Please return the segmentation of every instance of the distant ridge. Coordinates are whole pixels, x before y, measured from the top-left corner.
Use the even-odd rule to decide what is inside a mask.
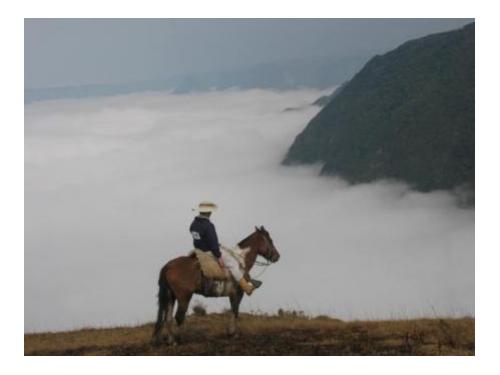
[[[285,90],[307,87],[311,87],[323,89],[338,85],[348,79],[365,64],[373,54],[366,54],[338,59],[333,57],[300,59],[273,63],[267,63],[257,64],[248,68],[185,76],[177,84],[174,92],[181,93],[195,91],[222,90],[230,88],[249,89],[255,88]]]
[[[167,91],[172,90],[173,85],[167,81],[158,81],[156,82],[145,82],[122,84],[93,84],[76,86],[37,88],[26,88],[24,91],[24,103],[27,104],[38,101],[46,100],[67,99],[75,99],[93,97],[99,97],[130,94],[135,92],[158,91]]]
[[[119,95],[150,91],[168,91],[179,94],[236,88],[241,90],[258,88],[265,89],[285,90],[311,87],[323,89],[335,86],[349,78],[366,63],[371,55],[369,53],[340,59],[332,57],[318,58],[312,58],[304,60],[291,60],[279,62],[258,64],[245,68],[196,74],[191,74],[153,81],[139,82],[123,84],[93,84],[76,86],[41,88],[26,88],[24,102],[27,104],[35,101],[61,99],[70,99]]]
[[[403,180],[416,190],[427,191],[439,189],[452,189],[459,186],[474,190],[474,123],[475,119],[474,110],[474,72],[475,28],[473,23],[457,30],[431,35],[407,42],[382,56],[375,56],[325,106],[296,138],[283,161],[285,165],[324,162],[321,175],[339,175],[352,183],[362,183],[384,178]]]

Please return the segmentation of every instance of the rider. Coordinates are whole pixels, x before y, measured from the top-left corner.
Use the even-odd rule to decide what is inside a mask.
[[[243,271],[241,270],[239,262],[228,252],[220,248],[217,235],[214,224],[210,220],[211,213],[217,209],[217,205],[210,202],[201,202],[198,207],[199,215],[195,217],[195,218],[190,226],[190,231],[193,238],[194,247],[206,252],[210,251],[215,257],[222,268],[226,267],[231,273],[236,280],[239,280],[239,285],[247,295],[251,295],[252,293],[260,284],[254,285],[252,282],[245,279]]]

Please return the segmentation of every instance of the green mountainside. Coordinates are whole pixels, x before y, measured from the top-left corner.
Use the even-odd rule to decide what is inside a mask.
[[[343,89],[348,83],[350,81],[346,81],[341,85],[334,90],[332,94],[322,96],[315,100],[312,104],[320,107],[324,107],[325,106],[330,102],[337,96],[338,96]]]
[[[403,180],[416,190],[425,191],[463,186],[474,189],[474,107],[475,83],[474,78],[475,28],[473,23],[461,29],[432,35],[407,42],[382,56],[375,56],[325,106],[296,138],[283,161],[286,165],[320,162],[324,163],[322,174],[339,175],[352,183],[362,183],[384,178]]]

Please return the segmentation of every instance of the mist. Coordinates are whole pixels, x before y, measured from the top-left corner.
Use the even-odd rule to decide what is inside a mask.
[[[318,177],[320,166],[282,167],[280,162],[294,138],[320,109],[309,104],[330,90],[303,90],[279,92],[260,90],[214,92],[180,95],[164,93],[147,93],[101,98],[36,102],[25,106],[25,332],[145,323],[155,318],[158,271],[170,258],[186,254],[192,247],[188,227],[194,215],[191,209],[201,200],[213,200],[221,208],[212,216],[221,242],[231,247],[253,231],[255,225],[265,225],[282,257],[258,277],[265,283],[252,297],[243,299],[242,310],[275,313],[278,308],[298,310],[311,315],[326,314],[342,319],[385,319],[418,317],[474,315],[474,210],[458,208],[453,196],[446,192],[420,193],[409,190],[404,184],[385,181],[353,186],[336,177]],[[211,299],[195,296],[193,301],[201,301],[213,312],[230,307],[227,298]],[[256,267],[252,274],[257,276],[264,270]]]

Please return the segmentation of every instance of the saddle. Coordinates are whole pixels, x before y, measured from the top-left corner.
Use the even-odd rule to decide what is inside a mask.
[[[196,257],[200,265],[202,273],[205,277],[209,279],[220,280],[229,280],[230,278],[229,272],[220,267],[220,266],[216,259],[211,252],[205,252],[199,249],[195,249],[190,252],[189,256]]]

